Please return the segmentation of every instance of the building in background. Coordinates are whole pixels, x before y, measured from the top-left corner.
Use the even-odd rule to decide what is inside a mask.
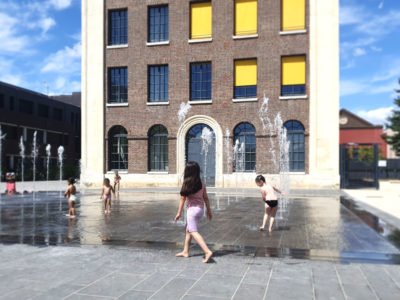
[[[81,181],[89,186],[99,186],[106,175],[116,170],[120,172],[125,186],[179,186],[186,161],[194,160],[200,163],[209,184],[219,187],[235,186],[239,173],[240,185],[253,187],[255,175],[261,173],[275,178],[279,172],[278,137],[264,128],[259,116],[265,94],[268,99],[268,115],[272,123],[279,116],[290,140],[290,170],[293,187],[339,187],[339,141],[338,114],[332,113],[339,110],[339,46],[338,1],[299,0],[265,1],[250,0],[220,1],[200,1],[176,0],[172,1],[108,0],[91,1],[82,0],[82,160],[84,168]],[[232,150],[237,139],[245,147],[243,164],[233,164]],[[206,127],[212,138],[206,158],[201,145],[201,134]],[[177,118],[181,105],[189,103],[191,108],[183,119]]]
[[[339,114],[340,134],[340,144],[354,144],[355,151],[358,151],[362,145],[366,146],[367,145],[378,144],[379,146],[380,158],[387,158],[387,145],[386,141],[382,137],[383,133],[384,134],[382,125],[374,125],[358,116],[345,109],[341,109]]]
[[[10,171],[15,171],[20,181],[21,169],[20,141],[22,136],[23,143],[25,148],[25,166],[24,179],[28,180],[32,178],[32,157],[31,159],[33,137],[36,130],[37,134],[37,144],[39,148],[37,163],[38,174],[36,176],[37,179],[45,179],[46,161],[46,153],[45,148],[49,143],[51,146],[51,164],[55,170],[57,166],[57,148],[62,145],[64,148],[64,162],[66,166],[66,170],[79,167],[80,151],[81,143],[80,139],[81,133],[81,124],[80,99],[80,93],[75,93],[69,97],[76,99],[74,104],[69,104],[68,96],[63,96],[63,101],[56,100],[43,94],[2,82],[0,82],[0,123],[2,131],[7,134],[2,146],[2,167],[3,172]],[[52,174],[51,175],[58,176],[58,174]]]

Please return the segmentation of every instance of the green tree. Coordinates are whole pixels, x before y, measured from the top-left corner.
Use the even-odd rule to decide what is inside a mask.
[[[394,109],[391,116],[387,119],[389,123],[386,124],[386,127],[392,129],[394,133],[393,136],[387,136],[385,135],[381,137],[391,146],[396,153],[400,153],[400,110],[398,110]],[[395,90],[398,95],[397,96],[394,100],[395,105],[400,109],[400,89],[396,89],[398,90]],[[400,84],[400,77],[399,79],[399,86]]]

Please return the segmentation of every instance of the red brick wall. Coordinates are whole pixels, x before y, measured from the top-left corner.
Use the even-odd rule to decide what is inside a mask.
[[[281,83],[281,56],[306,54],[307,67],[309,64],[309,34],[280,36],[281,22],[281,1],[258,1],[258,39],[233,40],[234,24],[234,1],[212,1],[212,42],[206,43],[189,44],[189,0],[135,0],[107,0],[105,17],[108,15],[108,9],[127,8],[129,24],[128,35],[128,48],[105,50],[105,67],[128,66],[128,99],[129,107],[105,107],[106,122],[105,127],[106,136],[111,126],[122,125],[127,129],[129,142],[129,173],[147,173],[147,142],[136,138],[146,138],[149,128],[155,124],[162,124],[167,128],[169,135],[169,173],[176,173],[176,135],[180,125],[177,116],[180,104],[189,100],[189,83],[190,73],[189,66],[191,62],[212,61],[212,104],[202,105],[193,105],[187,117],[204,114],[214,118],[220,125],[224,134],[227,128],[231,133],[240,122],[249,122],[256,128],[257,144],[257,172],[268,173],[271,169],[272,164],[269,152],[269,138],[263,133],[258,114],[264,91],[269,99],[269,112],[272,119],[280,111],[283,121],[298,120],[304,125],[307,134],[309,130],[309,100],[279,100]],[[258,102],[240,103],[232,103],[234,84],[233,79],[234,59],[257,58],[258,72]],[[146,47],[147,35],[147,5],[169,3],[169,46]],[[169,106],[147,106],[147,66],[155,64],[169,64]],[[306,173],[308,169],[308,134],[306,140]],[[107,19],[104,33],[107,41]],[[308,6],[306,21],[308,33]],[[309,84],[307,79],[307,93],[309,96]],[[105,84],[105,95],[107,95],[107,84]],[[227,168],[224,156],[224,170]],[[307,78],[309,78],[309,68],[307,68]],[[104,81],[107,82],[107,72]]]

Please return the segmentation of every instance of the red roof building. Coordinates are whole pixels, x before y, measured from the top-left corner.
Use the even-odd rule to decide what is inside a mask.
[[[345,109],[341,109],[339,121],[340,125],[340,144],[378,144],[381,151],[380,157],[385,158],[387,157],[387,146],[386,142],[382,139],[383,131],[383,125],[374,125]]]

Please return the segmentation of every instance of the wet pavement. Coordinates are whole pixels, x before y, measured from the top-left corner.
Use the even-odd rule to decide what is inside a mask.
[[[172,220],[176,213],[179,198],[176,193],[121,192],[119,199],[113,201],[111,215],[104,215],[98,192],[87,192],[80,196],[76,206],[78,216],[75,220],[67,218],[67,201],[54,192],[0,198],[0,256],[0,299],[183,299],[187,300],[234,299],[400,299],[400,269],[399,250],[395,246],[399,236],[398,231],[375,216],[361,209],[350,199],[337,196],[293,197],[281,215],[272,234],[257,231],[263,216],[263,204],[259,196],[230,195],[210,192],[213,215],[212,222],[202,218],[200,232],[215,253],[210,264],[202,264],[202,251],[194,245],[189,259],[175,258],[174,253],[181,248],[184,236],[184,221],[176,224]]]
[[[345,261],[371,261],[400,264],[400,252],[396,245],[399,239],[399,232],[374,216],[358,208],[350,199],[335,197],[304,197],[290,198],[287,206],[278,212],[276,225],[272,233],[258,231],[263,215],[263,203],[260,197],[209,193],[214,218],[211,222],[204,218],[200,221],[200,232],[214,251],[218,251],[268,257],[288,257]],[[112,212],[108,215],[104,214],[101,201],[98,194],[92,191],[80,196],[76,206],[77,218],[72,220],[64,215],[68,212],[67,201],[56,192],[42,193],[2,197],[0,208],[0,243],[21,243],[35,245],[113,245],[139,247],[179,249],[182,245],[184,234],[184,221],[172,222],[176,213],[179,196],[174,193],[135,193],[121,192],[118,199],[112,201]]]

